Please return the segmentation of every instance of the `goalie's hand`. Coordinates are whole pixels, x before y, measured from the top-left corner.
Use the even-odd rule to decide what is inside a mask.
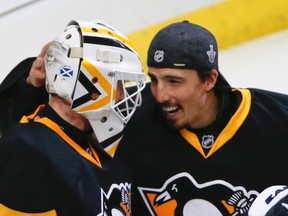
[[[282,185],[275,185],[277,186],[272,186],[266,189],[257,196],[250,209],[249,208],[248,216],[288,216],[288,186]]]
[[[35,87],[40,87],[45,85],[46,75],[44,59],[44,57],[51,43],[52,42],[49,42],[43,47],[40,53],[37,57],[35,61],[34,61],[30,70],[29,75],[26,80],[28,84],[30,84],[34,86]]]

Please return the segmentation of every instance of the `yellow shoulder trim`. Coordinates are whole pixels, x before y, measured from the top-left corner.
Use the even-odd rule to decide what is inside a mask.
[[[69,137],[66,135],[58,125],[49,119],[45,117],[34,121],[44,124],[52,130],[56,132],[58,134],[73,148],[81,155],[88,160],[94,164],[102,168],[102,166],[99,158],[96,152],[97,151],[92,151],[93,153],[94,158],[87,152],[83,149],[77,144]]]
[[[39,111],[43,109],[44,107],[44,105],[42,105],[38,106],[38,107],[33,114],[32,114],[28,116],[26,116],[24,115],[20,121],[20,123],[27,123],[31,120],[35,118]]]
[[[55,210],[54,209],[46,212],[38,213],[27,213],[14,210],[7,207],[0,203],[0,215],[3,216],[57,216],[57,214]]]
[[[247,89],[233,89],[233,91],[238,91],[240,92],[242,96],[242,100],[240,105],[235,113],[230,120],[226,126],[219,135],[215,141],[214,145],[213,146],[207,155],[205,155],[200,143],[196,135],[192,132],[186,129],[184,129],[180,130],[180,133],[186,141],[190,143],[204,158],[208,158],[230,140],[234,135],[243,123],[249,113],[251,105],[251,94],[249,90]]]
[[[94,158],[87,152],[83,149],[77,144],[69,137],[66,135],[58,125],[49,119],[45,117],[33,121],[38,122],[44,124],[52,130],[56,132],[58,134],[73,148],[81,155],[88,160],[98,166],[102,168],[101,162],[95,150],[92,151]],[[32,114],[28,116],[23,116],[21,120],[19,121],[22,123],[27,123],[36,117],[39,111],[43,109],[45,105],[40,105],[33,114]]]

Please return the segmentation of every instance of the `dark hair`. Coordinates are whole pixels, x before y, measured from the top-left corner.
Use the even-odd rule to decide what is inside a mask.
[[[230,91],[231,87],[229,87],[224,83],[220,81],[219,76],[214,87],[213,88],[215,92],[216,95],[218,95],[228,91]],[[211,77],[211,70],[201,71],[196,70],[200,79],[203,81],[207,80],[206,79],[206,78]],[[217,70],[218,74],[221,74],[218,72]]]

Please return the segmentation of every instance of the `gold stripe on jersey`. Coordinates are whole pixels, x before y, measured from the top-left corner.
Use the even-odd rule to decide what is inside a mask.
[[[93,155],[93,157],[87,152],[83,149],[69,137],[68,137],[58,125],[49,119],[45,117],[36,120],[36,119],[33,121],[38,122],[44,124],[56,133],[63,139],[73,148],[81,155],[88,160],[99,167],[102,168],[101,162],[96,152],[97,151],[92,151]],[[40,105],[33,114],[32,114],[28,116],[23,116],[21,120],[19,121],[22,123],[27,123],[35,117],[40,110],[44,108],[44,105]]]
[[[209,157],[219,149],[233,137],[243,123],[247,116],[249,112],[251,105],[251,94],[249,90],[247,89],[233,89],[233,91],[238,91],[240,92],[242,96],[242,100],[239,107],[226,126],[219,135],[216,139],[214,144],[208,154],[206,156],[205,154],[200,143],[200,142],[197,137],[196,134],[186,129],[184,129],[180,130],[180,133],[186,141],[190,143],[204,158],[208,158]]]
[[[6,215],[4,216],[57,216],[57,214],[55,210],[51,210],[46,212],[38,213],[27,213],[14,210],[9,208],[2,204],[0,204],[0,215],[2,216]]]
[[[58,134],[73,148],[81,155],[88,160],[94,164],[102,168],[102,166],[96,151],[92,151],[94,158],[87,152],[76,143],[69,137],[68,137],[58,125],[49,119],[45,117],[34,121],[44,124],[52,130],[56,132]]]
[[[23,116],[20,121],[20,123],[27,123],[36,117],[39,111],[43,109],[45,105],[41,104],[43,105],[39,105],[35,112],[28,116]]]
[[[118,140],[109,146],[111,148],[107,149],[107,153],[112,157],[113,157],[115,153],[120,142],[119,138]],[[105,150],[106,152],[106,147]]]

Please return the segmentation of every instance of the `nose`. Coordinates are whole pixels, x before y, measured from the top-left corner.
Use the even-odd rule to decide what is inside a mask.
[[[152,94],[157,102],[159,103],[163,103],[169,100],[169,94],[166,87],[162,84],[158,82],[158,84],[151,85],[151,90]]]

